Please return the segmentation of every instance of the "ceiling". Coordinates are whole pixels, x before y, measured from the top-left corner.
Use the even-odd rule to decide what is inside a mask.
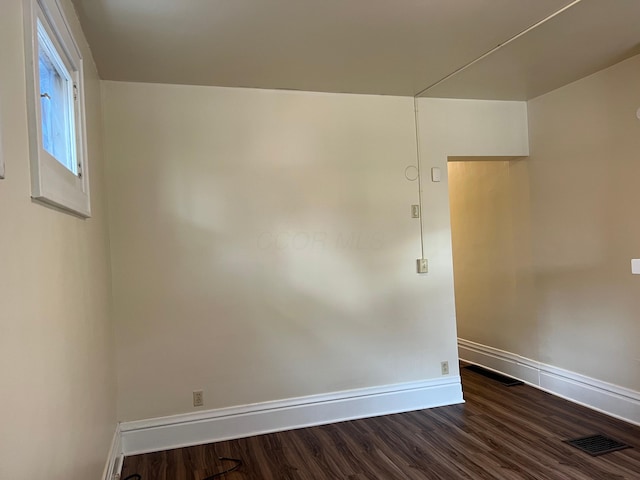
[[[437,83],[424,95],[453,97],[526,99],[562,85],[637,53],[640,42],[640,0],[332,0],[73,0],[103,80],[264,88],[412,96]],[[437,82],[542,20],[573,3],[570,8],[445,82]]]
[[[422,92],[422,96],[439,97],[516,100],[531,99],[612,65],[626,58],[640,53],[640,0],[584,0],[461,71]]]

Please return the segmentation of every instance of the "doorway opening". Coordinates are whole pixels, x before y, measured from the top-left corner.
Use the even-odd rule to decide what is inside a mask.
[[[531,238],[531,214],[529,188],[528,157],[448,157],[448,170],[455,299],[459,350],[461,359],[522,378],[522,371],[505,371],[504,359],[497,360],[494,354],[498,351],[505,353],[514,352],[529,358],[538,358],[536,318],[534,313]]]

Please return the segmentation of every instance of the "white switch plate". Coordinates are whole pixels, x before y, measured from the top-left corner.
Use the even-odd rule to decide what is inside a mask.
[[[640,275],[640,259],[633,259],[631,260],[632,274]]]
[[[411,208],[411,214],[412,218],[419,218],[420,216],[420,206],[418,205],[412,205]]]
[[[428,260],[426,259],[417,259],[416,264],[417,262],[417,273],[421,274],[428,273]]]
[[[441,172],[440,168],[436,167],[432,167],[434,168],[431,168],[431,173],[432,181],[435,182],[440,182],[441,180]]]

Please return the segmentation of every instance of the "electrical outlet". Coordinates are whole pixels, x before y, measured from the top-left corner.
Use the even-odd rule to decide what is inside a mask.
[[[412,205],[411,208],[411,214],[412,218],[420,218],[420,206],[418,205]]]
[[[198,391],[193,391],[193,406],[195,407],[199,407],[204,405],[203,393],[202,389]]]
[[[426,259],[417,259],[416,263],[417,265],[417,273],[421,274],[428,273],[428,260]]]
[[[445,361],[441,362],[441,371],[442,375],[448,375],[449,373],[449,365],[448,361]]]

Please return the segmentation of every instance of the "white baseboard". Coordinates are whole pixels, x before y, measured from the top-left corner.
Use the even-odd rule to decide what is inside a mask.
[[[458,339],[459,355],[461,360],[476,364],[521,380],[530,385],[563,398],[628,422],[633,424],[640,425],[640,392],[608,383],[573,372],[539,362],[516,354],[462,339]]]
[[[130,455],[177,448],[305,427],[455,404],[464,402],[459,375],[438,379],[354,390],[213,410],[124,423],[120,425],[124,455]]]
[[[121,473],[124,458],[122,446],[122,438],[119,423],[116,427],[110,448],[107,461],[104,470],[102,478],[104,480],[112,480],[119,477]]]

